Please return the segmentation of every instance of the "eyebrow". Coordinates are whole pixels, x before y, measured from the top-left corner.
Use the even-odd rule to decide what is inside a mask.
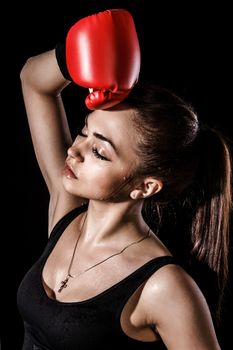
[[[115,147],[115,145],[112,141],[111,139],[107,138],[101,134],[94,132],[93,135],[97,138],[103,141],[105,141],[109,143],[113,148],[117,153],[116,145]]]
[[[109,143],[116,152],[118,152],[117,148],[113,141],[110,139],[99,133],[95,132],[92,134],[97,138],[101,140]],[[85,124],[87,128],[88,126],[88,116],[90,115],[87,115],[85,119]]]

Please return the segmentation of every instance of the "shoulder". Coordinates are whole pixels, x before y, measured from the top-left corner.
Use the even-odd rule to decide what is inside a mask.
[[[162,267],[155,272],[148,280],[143,290],[143,299],[145,306],[149,308],[149,304],[153,303],[154,308],[153,317],[161,321],[163,314],[166,318],[166,311],[170,312],[172,309],[174,314],[177,313],[177,317],[181,313],[185,312],[187,314],[188,311],[192,312],[195,310],[208,310],[206,301],[199,287],[193,279],[180,265],[174,264],[170,264]]]
[[[192,278],[181,266],[174,264],[170,264],[162,267],[153,274],[148,280],[144,286],[140,299],[141,309],[147,324],[154,325],[156,330],[167,344],[169,349],[177,348],[182,349],[219,349],[209,309],[206,301],[200,289]]]
[[[155,301],[157,300],[161,302],[161,298],[166,298],[166,303],[168,302],[173,303],[174,301],[182,304],[187,302],[186,297],[196,296],[193,300],[197,299],[206,302],[199,288],[193,279],[181,266],[174,263],[175,264],[168,264],[159,268],[148,280],[143,290],[144,296],[150,299],[152,297]]]

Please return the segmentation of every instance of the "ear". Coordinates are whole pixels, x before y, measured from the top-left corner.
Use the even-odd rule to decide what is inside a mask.
[[[162,189],[163,185],[162,181],[159,180],[152,177],[148,177],[144,179],[143,180],[135,189],[131,191],[130,196],[133,199],[138,199],[147,198],[153,195],[158,192]]]

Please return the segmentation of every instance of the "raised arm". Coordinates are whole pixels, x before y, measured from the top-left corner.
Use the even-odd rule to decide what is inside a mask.
[[[83,199],[73,197],[64,191],[61,179],[67,149],[72,141],[60,93],[69,82],[63,77],[70,78],[74,83],[89,89],[85,102],[89,110],[109,108],[124,100],[136,83],[138,79],[140,68],[140,50],[137,35],[132,16],[129,12],[123,9],[113,9],[89,16],[80,20],[71,27],[67,35],[65,45],[58,46],[63,50],[52,50],[29,59],[21,71],[22,89],[33,143],[37,159],[51,196],[50,205],[50,228],[66,212],[81,203]]]
[[[38,163],[48,188],[50,195],[49,225],[50,229],[56,221],[67,211],[80,203],[81,199],[72,196],[64,191],[62,184],[62,172],[66,155],[67,148],[71,145],[72,141],[66,116],[60,93],[64,87],[68,85],[69,81],[65,80],[59,69],[55,55],[55,50],[52,50],[30,58],[25,64],[21,72],[21,78],[23,95],[33,144]]]
[[[55,53],[55,49],[28,59],[21,72],[21,78],[23,95],[29,124],[32,139],[37,159],[42,173],[49,190],[50,194],[55,190],[59,190],[60,186],[60,182],[61,170],[64,166],[64,162],[66,155],[66,150],[72,142],[67,120],[60,93],[65,86],[69,84],[62,75],[56,62]]]

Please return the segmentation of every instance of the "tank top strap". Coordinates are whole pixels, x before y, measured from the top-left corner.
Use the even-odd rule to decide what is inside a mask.
[[[48,245],[50,245],[57,241],[68,225],[78,216],[82,213],[86,211],[88,207],[88,204],[85,204],[76,208],[75,208],[63,216],[55,225],[52,230],[48,240]]]
[[[154,273],[162,267],[169,264],[177,264],[177,260],[172,256],[161,256],[153,259],[149,261],[143,265],[138,269],[130,275],[128,279],[126,279],[125,283],[130,290],[135,290]]]
[[[46,245],[42,254],[40,260],[43,264],[44,259],[48,259],[47,258],[56,244],[58,240],[66,228],[72,220],[73,220],[79,215],[87,210],[88,204],[86,204],[79,207],[73,209],[66,214],[57,222],[53,228],[49,237]]]
[[[136,270],[135,271],[108,290],[105,295],[106,299],[110,298],[111,300],[115,300],[116,304],[115,306],[119,313],[122,311],[119,308],[119,301],[123,308],[127,301],[132,295],[151,275],[162,267],[169,264],[173,264],[180,265],[177,261],[173,256],[160,256],[162,257],[157,257],[149,261]],[[112,297],[114,293],[114,298]]]

